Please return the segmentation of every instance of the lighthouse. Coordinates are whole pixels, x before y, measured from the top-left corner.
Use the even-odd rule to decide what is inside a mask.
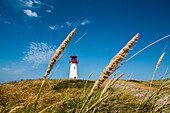
[[[69,60],[70,66],[70,73],[69,78],[78,79],[77,63],[78,65],[79,61],[77,60],[77,56],[73,53],[73,55],[69,57],[71,57],[71,60]]]

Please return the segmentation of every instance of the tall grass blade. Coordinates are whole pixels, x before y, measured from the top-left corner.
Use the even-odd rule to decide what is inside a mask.
[[[94,72],[91,72],[86,81],[83,89],[83,94],[82,92],[83,97],[84,97],[87,85],[87,83],[89,79],[93,73]],[[81,98],[82,98],[82,97],[81,96]]]
[[[102,96],[106,91],[108,89],[114,78],[119,72],[119,71],[116,73],[115,73],[106,85],[101,94],[100,97],[101,99]]]
[[[157,43],[162,40],[167,38],[170,37],[170,35],[168,35],[164,37],[159,39],[145,47],[133,55],[125,61],[120,65],[115,68],[112,72],[111,74],[114,72],[123,65],[127,62],[138,54],[140,53],[151,46]]]
[[[18,106],[14,108],[8,113],[11,113],[15,111],[17,109],[23,108],[25,106]]]
[[[155,68],[152,78],[149,89],[148,95],[149,95],[152,85],[155,74],[155,73],[159,66],[161,62],[162,61],[165,54],[165,52],[164,52],[159,59]]]
[[[39,92],[36,99],[33,111],[33,113],[35,112],[38,100],[40,96],[40,94],[42,90],[42,88],[46,81],[47,76],[49,75],[51,70],[52,70],[53,66],[58,58],[59,58],[60,55],[66,46],[67,44],[70,40],[72,36],[75,32],[76,28],[75,27],[72,31],[61,44],[56,51],[54,55],[51,59],[45,74],[43,78],[43,81],[39,90]]]
[[[98,79],[93,86],[93,87],[87,97],[86,100],[82,106],[79,112],[80,113],[81,113],[87,103],[95,91],[99,88],[101,84],[103,84],[104,81],[110,76],[111,70],[119,65],[119,64],[122,60],[128,53],[128,51],[132,49],[132,45],[134,45],[134,44],[139,38],[138,39],[139,34],[136,34],[121,50],[112,58],[110,62],[105,68],[102,72]]]
[[[73,43],[61,56],[55,63],[53,66],[53,67],[57,65],[55,64],[59,64],[58,63],[65,55],[70,49],[82,39],[86,34],[85,32],[78,40],[75,40],[77,41]],[[57,69],[55,69],[52,74],[51,74],[49,78],[51,78],[53,74],[54,74]],[[57,67],[56,66],[56,68],[57,68]]]

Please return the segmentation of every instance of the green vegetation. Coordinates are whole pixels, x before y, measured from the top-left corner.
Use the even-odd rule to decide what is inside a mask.
[[[95,104],[94,108],[93,108],[87,112],[93,112],[96,108],[95,112],[122,112],[126,113],[135,112],[138,108],[142,112],[156,110],[155,105],[152,110],[150,109],[153,105],[153,103],[158,104],[154,101],[160,101],[160,98],[164,98],[163,102],[169,102],[165,99],[170,93],[168,88],[162,90],[163,87],[158,90],[160,95],[155,95],[148,101],[150,102],[140,101],[144,99],[140,96],[136,96],[136,93],[133,93],[134,90],[138,93],[145,95],[148,93],[143,91],[149,88],[149,81],[145,81],[127,80],[118,80],[113,86],[109,88],[105,94],[106,98],[99,102],[99,96],[103,89],[105,85],[99,88],[97,92],[95,93],[83,112],[88,109]],[[41,97],[38,102],[36,112],[39,112],[43,110],[44,113],[47,112],[65,113],[66,112],[72,113],[76,112],[76,110],[80,109],[86,98],[95,81],[87,81],[87,89],[83,92],[86,81],[84,80],[62,79],[48,79],[43,88],[41,93]],[[42,78],[37,80],[23,80],[0,84],[0,112],[4,113],[8,112],[17,107],[19,107],[12,112],[26,112],[24,113],[32,112],[34,105],[37,93],[41,84]],[[160,107],[165,111],[169,109],[166,103],[164,106],[160,105],[156,105],[157,109]],[[162,80],[154,80],[153,85],[153,90],[158,88],[156,84]],[[168,82],[170,79],[164,79],[163,83]],[[137,92],[139,89],[139,87],[141,92]],[[145,106],[143,107],[137,108],[140,106]],[[132,87],[133,84],[136,87]],[[98,102],[97,104],[94,103]]]
[[[156,41],[145,47],[133,55],[128,59],[122,63],[121,63],[124,58],[128,55],[128,51],[131,50],[134,44],[138,39],[139,34],[137,34],[116,54],[110,61],[110,62],[101,73],[97,81],[90,81],[88,80],[92,73],[89,76],[87,80],[61,79],[57,79],[47,80],[47,78],[53,68],[63,56],[59,57],[74,33],[76,27],[67,37],[61,44],[50,61],[47,69],[43,79],[35,80],[24,80],[12,82],[8,83],[0,84],[0,112],[4,113],[9,112],[23,112],[27,113],[29,112],[33,113],[37,112],[42,113],[42,112],[65,113],[89,113],[104,112],[111,113],[116,112],[131,113],[133,112],[138,113],[142,113],[146,112],[150,113],[155,112],[170,112],[169,105],[169,85],[170,79],[163,79],[156,81],[154,79],[154,75],[160,64],[166,52],[163,53],[158,61],[151,81],[125,80],[118,80],[125,74],[123,73],[121,74],[114,79],[114,77],[118,72],[108,81],[107,80],[115,71],[128,61],[141,52],[147,48],[160,41],[170,36],[170,34]],[[73,45],[77,43],[77,40],[76,42],[62,55],[66,54]],[[78,41],[84,36],[83,35]]]

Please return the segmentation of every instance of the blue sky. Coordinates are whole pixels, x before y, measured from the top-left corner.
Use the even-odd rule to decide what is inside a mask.
[[[170,0],[1,0],[0,3],[0,76],[0,83],[24,79],[33,79],[42,78],[45,72],[49,62],[55,51],[60,44],[70,32],[73,28],[77,28],[76,32],[66,48],[66,50],[81,36],[86,32],[88,32],[60,61],[56,66],[57,69],[52,76],[52,78],[68,78],[69,70],[69,62],[70,56],[74,53],[77,55],[80,62],[78,65],[79,77],[81,79],[86,79],[91,72],[94,72],[91,79],[97,79],[104,68],[110,61],[113,56],[137,33],[140,34],[138,43],[136,43],[136,47],[133,47],[133,51],[129,51],[129,54],[126,58],[130,57],[136,52],[156,40],[170,34]],[[151,80],[155,66],[164,49],[170,42],[170,38],[168,38],[152,46],[132,59],[119,69],[120,73],[124,72],[126,75],[122,78],[126,78],[127,74],[133,74],[129,79],[146,80]],[[160,79],[163,75],[168,67],[170,67],[170,47],[167,47],[165,56],[155,76],[155,79]]]

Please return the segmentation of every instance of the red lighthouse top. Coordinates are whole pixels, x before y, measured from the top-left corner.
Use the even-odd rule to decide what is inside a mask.
[[[77,56],[73,53],[72,57],[71,55],[70,57],[73,58],[77,58]]]
[[[78,57],[73,53],[72,57],[71,55],[70,58],[71,56],[71,62],[69,59],[69,63],[79,63],[79,62],[76,58]]]

